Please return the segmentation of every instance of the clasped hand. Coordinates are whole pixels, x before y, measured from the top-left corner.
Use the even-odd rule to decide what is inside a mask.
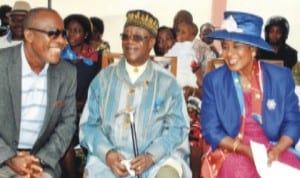
[[[5,162],[7,166],[8,166],[14,171],[22,178],[41,178],[42,176],[43,171],[42,167],[38,158],[32,155],[31,156],[29,152],[22,151],[24,152],[19,152],[16,156],[11,158]]]
[[[115,175],[119,177],[123,177],[128,175],[128,172],[124,164],[123,164],[120,162],[126,158],[121,154],[113,151],[109,151],[106,156],[106,162],[107,164]],[[136,174],[141,174],[150,167],[154,164],[151,155],[147,154],[143,154],[141,155],[140,155],[130,161],[130,169],[135,171]]]

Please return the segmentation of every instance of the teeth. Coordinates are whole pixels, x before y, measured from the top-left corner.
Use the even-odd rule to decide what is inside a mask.
[[[230,59],[229,61],[229,65],[230,63],[232,65],[237,63],[239,61],[236,59]]]
[[[57,52],[60,53],[61,51],[61,49],[59,48],[51,48],[49,49],[53,52]]]

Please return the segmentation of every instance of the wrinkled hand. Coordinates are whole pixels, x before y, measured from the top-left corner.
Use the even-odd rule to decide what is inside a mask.
[[[125,165],[121,164],[121,161],[125,159],[125,157],[121,154],[113,151],[109,151],[106,155],[106,163],[108,166],[117,177],[124,177],[128,175],[127,169],[126,169]]]
[[[272,162],[279,159],[279,157],[281,153],[280,148],[279,150],[276,146],[272,148],[268,151],[268,166],[271,166]]]
[[[41,165],[40,164],[39,159],[35,157],[28,152],[19,152],[16,156],[6,161],[6,164],[13,170],[22,178],[41,178],[42,176],[43,170]]]
[[[28,167],[30,170],[30,178],[42,178],[43,170],[42,166],[41,166],[39,158],[32,156],[31,157],[31,162],[28,166]]]
[[[138,156],[130,162],[131,164],[131,169],[136,171],[134,172],[137,174],[141,174],[150,167],[154,164],[154,162],[151,155],[149,154],[143,154]]]
[[[30,169],[27,167],[31,161],[31,157],[29,153],[27,152],[19,152],[16,156],[9,159],[5,162],[7,166],[8,166],[19,175],[22,177],[30,177]]]

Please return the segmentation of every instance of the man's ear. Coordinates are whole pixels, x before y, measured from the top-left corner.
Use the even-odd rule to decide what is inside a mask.
[[[156,41],[156,38],[155,37],[151,37],[149,41],[151,48],[151,50],[154,46]]]
[[[25,28],[24,33],[24,38],[28,43],[29,41],[29,43],[33,41],[34,37],[33,33],[29,30],[26,30]]]

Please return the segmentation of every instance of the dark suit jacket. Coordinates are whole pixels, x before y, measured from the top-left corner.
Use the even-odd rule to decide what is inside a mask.
[[[76,88],[76,69],[66,62],[61,61],[56,65],[50,65],[48,69],[47,79],[48,81],[47,105],[44,123],[37,140],[32,149],[32,154],[40,158],[46,165],[46,170],[53,171],[51,174],[56,177],[60,176],[61,171],[59,165],[59,160],[64,154],[70,143],[76,128],[75,120],[76,116],[75,96]],[[16,155],[20,131],[21,109],[21,45],[0,50],[0,117],[0,164],[2,164],[8,159]]]
[[[288,68],[269,64],[262,62],[261,65],[262,69],[263,83],[262,117],[263,122],[262,126],[265,133],[270,141],[277,141],[283,134],[293,139],[294,143],[298,141],[300,133],[300,113],[298,107],[298,99],[295,93],[295,84],[291,72]],[[225,136],[236,137],[240,129],[242,113],[239,104],[237,95],[232,77],[231,72],[226,65],[212,71],[205,76],[203,84],[203,93],[201,111],[201,115],[202,133],[208,143],[212,145],[213,148],[217,148],[220,142]],[[269,104],[275,103],[274,108]]]

